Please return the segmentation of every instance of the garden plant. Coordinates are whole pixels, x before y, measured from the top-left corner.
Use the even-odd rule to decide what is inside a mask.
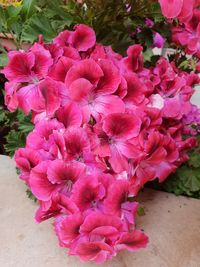
[[[200,164],[199,147],[200,109],[190,101],[199,83],[200,30],[200,1],[190,0],[172,0],[89,1],[80,1],[1,1],[0,18],[3,38],[12,38],[16,50],[2,44],[0,56],[2,97],[0,115],[2,141],[5,142],[5,151],[14,157],[20,178],[26,183],[29,197],[34,198],[39,204],[34,218],[39,223],[52,217],[55,232],[58,238],[60,246],[67,248],[70,255],[75,255],[84,261],[90,260],[100,263],[110,259],[122,250],[136,251],[148,245],[148,233],[138,230],[135,219],[140,213],[139,204],[136,200],[138,193],[146,186],[195,197],[200,198]]]

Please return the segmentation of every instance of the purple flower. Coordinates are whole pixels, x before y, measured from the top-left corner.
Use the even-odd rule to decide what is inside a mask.
[[[153,20],[152,20],[148,18],[145,19],[145,24],[147,27],[151,28],[155,25],[154,24]]]
[[[153,47],[162,48],[163,48],[165,42],[165,38],[164,38],[157,32],[155,32],[153,38]]]

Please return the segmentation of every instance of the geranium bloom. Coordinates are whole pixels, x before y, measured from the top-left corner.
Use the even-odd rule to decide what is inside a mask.
[[[99,156],[104,157],[110,157],[109,161],[112,167],[116,172],[120,172],[127,169],[128,162],[128,158],[132,158],[136,155],[136,151],[129,141],[131,139],[139,134],[141,124],[141,120],[136,116],[132,114],[115,113],[108,116],[103,120],[102,126],[98,124],[95,130],[99,139],[99,143],[97,147],[96,152]]]
[[[146,246],[148,242],[147,236],[141,231],[136,229],[136,220],[138,205],[134,198],[146,183],[158,178],[161,183],[188,158],[187,151],[196,146],[196,139],[184,136],[185,133],[196,134],[199,130],[199,110],[190,103],[194,85],[200,81],[194,72],[185,72],[178,69],[175,64],[162,57],[151,68],[145,68],[143,63],[142,46],[138,44],[130,46],[125,57],[114,52],[111,47],[97,44],[94,31],[86,25],[79,24],[71,31],[67,30],[61,33],[49,44],[45,44],[42,38],[27,51],[10,52],[8,65],[2,71],[8,80],[5,87],[5,103],[11,112],[19,108],[26,113],[31,111],[34,130],[27,135],[25,148],[20,148],[15,154],[16,164],[20,171],[20,178],[24,180],[39,202],[39,207],[35,215],[36,222],[41,222],[50,218],[54,218],[54,228],[60,244],[69,250],[69,254],[78,256],[83,261],[93,260],[97,263],[102,263],[112,258],[121,250],[135,251]],[[178,17],[183,23],[181,27],[185,27],[186,35],[176,32],[175,38],[193,54],[198,54],[199,38],[198,34],[199,22],[199,10],[193,12],[193,4],[191,8],[186,1],[160,1],[163,12],[169,18]],[[155,33],[154,45],[162,47],[163,43],[162,37]],[[194,125],[197,127],[195,132],[190,130]],[[152,22],[146,21],[151,28]],[[192,9],[193,17],[189,18]]]

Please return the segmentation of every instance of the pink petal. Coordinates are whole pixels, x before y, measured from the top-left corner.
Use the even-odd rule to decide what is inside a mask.
[[[81,225],[83,222],[83,218],[82,214],[78,213],[77,214],[69,215],[68,217],[60,218],[56,219],[55,223],[55,227],[56,233],[58,237],[61,244],[62,245],[68,246],[75,238],[79,236],[79,229]]]
[[[29,181],[31,190],[36,197],[40,200],[46,201],[50,200],[55,188],[55,186],[48,180],[47,173],[48,165],[49,167],[49,162],[47,161],[43,161],[34,168],[32,170],[30,175],[30,179]]]
[[[90,176],[85,176],[87,177],[83,177],[76,182],[73,188],[72,195],[72,199],[80,209],[81,210],[92,207],[92,202],[98,199],[99,191],[99,184],[97,179],[94,178],[96,177]]]
[[[79,243],[76,249],[76,255],[77,255],[84,261],[92,260],[96,262],[97,263],[102,263],[106,261],[107,259],[111,259],[114,252],[112,248],[110,246],[103,242],[85,242],[83,243]]]
[[[20,84],[18,84],[14,82],[6,82],[5,85],[5,104],[9,110],[9,111],[14,112],[18,107],[18,101],[17,92],[19,88],[20,90]]]
[[[96,42],[96,38],[94,30],[88,26],[83,24],[80,24],[75,26],[75,30],[72,35],[71,41],[73,46],[79,51],[86,51],[94,46]]]
[[[99,60],[98,63],[101,68],[103,72],[103,76],[99,81],[96,90],[95,90],[98,95],[106,95],[114,93],[117,89],[121,81],[121,76],[118,69],[115,66],[110,60]]]
[[[78,63],[76,63],[68,72],[65,81],[66,87],[67,85],[68,89],[72,82],[80,78],[83,78],[89,81],[90,83],[95,84],[99,81],[100,77],[104,76],[103,75],[103,72],[99,66],[94,60],[90,59],[86,59],[84,60],[83,60]]]
[[[87,79],[83,78],[78,78],[80,79],[77,79],[73,82],[71,84],[69,88],[68,89],[68,94],[71,99],[77,102],[80,102],[84,100],[88,100],[92,90],[93,86]]]
[[[48,73],[48,71],[50,67],[53,63],[53,58],[52,60],[50,52],[43,47],[43,46],[36,43],[32,46],[31,50],[34,54],[35,58],[35,63],[33,68],[32,69],[32,70],[36,76],[39,80],[43,78],[45,78]]]
[[[81,111],[76,104],[77,103],[70,102],[72,103],[68,102],[64,107],[61,107],[58,111],[57,109],[56,115],[59,121],[62,122],[65,126],[65,128],[72,126],[81,126],[82,122],[82,115]]]
[[[64,30],[66,31],[61,32],[53,41],[53,43],[59,46],[60,47],[68,46],[71,42],[72,31]]]
[[[119,251],[122,250],[126,249],[130,251],[136,251],[147,246],[148,242],[148,238],[142,231],[136,230],[134,232],[130,233],[123,233],[120,238],[116,243],[116,247]]]
[[[109,115],[104,119],[103,124],[103,129],[107,134],[107,135],[111,137],[115,137],[118,139],[127,140],[137,136],[139,133],[141,125],[141,121],[139,117],[133,114],[118,113],[114,113]]]
[[[91,110],[92,115],[96,118],[95,119],[99,120],[99,114],[103,117],[113,113],[120,112],[124,112],[125,108],[123,101],[117,96],[113,95],[106,95],[104,96],[97,96],[92,104]]]
[[[109,188],[107,197],[104,202],[105,207],[105,211],[110,214],[119,215],[120,215],[121,211],[121,206],[126,200],[129,190],[129,182],[126,180],[118,180],[111,184],[111,186]]]
[[[55,65],[54,65],[49,73],[49,77],[57,81],[61,81],[64,82],[65,80],[66,75],[70,68],[73,66],[74,62],[72,59],[68,58],[62,56]]]
[[[2,73],[5,75],[8,80],[15,82],[30,82],[32,79],[31,75],[31,70],[34,65],[35,61],[35,57],[33,53],[31,52],[25,53],[27,52],[22,51],[18,52],[19,51],[12,51],[14,52],[9,52],[8,57],[9,55],[9,61],[7,65],[1,72]]]
[[[64,51],[63,56],[69,58],[73,59],[74,60],[81,60],[81,58],[79,53],[75,48],[71,47],[64,47],[63,49]]]
[[[80,232],[85,234],[90,233],[97,228],[103,226],[110,226],[114,227],[119,230],[121,229],[122,225],[121,219],[120,218],[116,216],[112,216],[103,214],[100,212],[92,212],[92,213],[88,215],[85,219],[83,224],[81,225]]]
[[[90,150],[90,143],[88,139],[88,137],[84,129],[83,128],[75,127],[69,127],[64,135],[65,141],[66,151],[70,159],[73,158],[79,160],[83,160],[83,155],[84,151],[88,153]]]
[[[163,15],[168,18],[173,18],[177,17],[180,13],[182,9],[183,5],[183,0],[159,0],[159,1]]]
[[[74,183],[82,175],[83,175],[85,168],[84,164],[77,162],[70,162],[72,163],[65,162],[62,160],[55,160],[51,162],[47,171],[47,175],[50,182],[51,181],[53,183],[61,183],[65,181],[69,181],[69,180]]]
[[[111,157],[109,158],[109,162],[111,165],[113,169],[116,173],[119,173],[124,171],[128,169],[128,159],[118,150],[116,146],[112,145],[114,146],[111,146]]]
[[[60,107],[60,103],[61,101],[59,95],[59,90],[62,90],[63,84],[55,81],[47,77],[45,80],[39,83],[37,91],[35,91],[29,101],[31,107],[34,111],[39,112],[46,110],[47,114],[50,115],[54,114],[55,111]]]

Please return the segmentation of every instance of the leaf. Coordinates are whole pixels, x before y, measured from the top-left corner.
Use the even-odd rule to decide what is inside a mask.
[[[31,131],[33,130],[34,126],[32,122],[31,121],[31,114],[28,115],[28,116],[21,111],[19,110],[17,114],[16,118],[18,122],[18,130],[26,134],[27,134]]]
[[[138,207],[137,211],[137,215],[140,216],[144,216],[145,214],[145,210],[143,206],[139,206],[141,207]]]
[[[37,201],[37,198],[35,197],[30,189],[28,189],[27,188],[26,193],[29,199],[33,200],[36,204]]]
[[[7,53],[1,53],[0,56],[0,66],[1,68],[7,65],[8,61],[8,57]]]
[[[46,42],[50,42],[56,35],[57,34],[55,30],[52,27],[50,21],[46,17],[41,14],[34,14],[26,23],[22,31],[21,40],[24,41],[29,42],[33,42],[37,40],[38,39],[38,35],[42,34],[44,39]]]
[[[25,146],[25,139],[26,137],[24,133],[15,131],[16,130],[11,130],[7,136],[6,137],[7,145],[6,143],[4,147],[6,151],[11,157],[12,157],[17,149]]]
[[[36,4],[36,0],[24,0],[23,3],[22,8],[20,13],[24,21],[25,21],[31,17],[35,12],[36,10],[35,6]]]

